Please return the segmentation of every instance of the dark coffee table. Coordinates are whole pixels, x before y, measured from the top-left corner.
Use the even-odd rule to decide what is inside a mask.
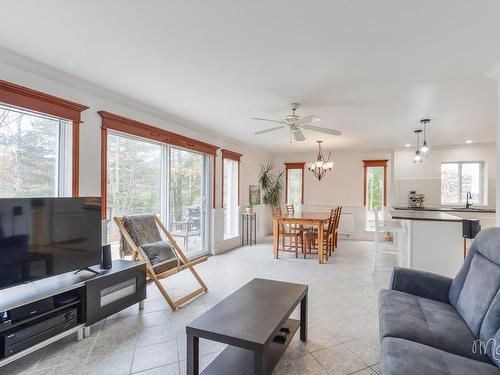
[[[307,285],[298,284],[262,279],[254,279],[195,320],[186,326],[187,340],[187,375],[199,375],[199,337],[229,345],[201,374],[206,375],[240,375],[253,374],[266,375],[271,373],[285,351],[296,331],[300,328],[300,340],[307,341],[307,297],[308,289]],[[276,335],[285,324],[289,325],[290,331],[284,342],[277,342],[273,341]],[[288,318],[300,301],[300,321]]]

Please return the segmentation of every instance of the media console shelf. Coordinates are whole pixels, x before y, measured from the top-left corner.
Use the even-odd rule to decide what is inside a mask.
[[[102,271],[97,266],[91,268],[100,272],[98,276],[85,271],[77,274],[67,273],[0,290],[0,336],[0,367],[72,334],[77,333],[77,340],[81,340],[88,335],[90,325],[134,304],[139,303],[146,298],[146,288],[145,263],[121,260],[115,260],[111,269]]]

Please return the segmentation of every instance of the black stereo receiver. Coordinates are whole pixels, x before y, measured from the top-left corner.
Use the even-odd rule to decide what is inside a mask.
[[[0,333],[0,357],[6,357],[15,354],[25,349],[45,340],[66,330],[75,327],[78,321],[76,308],[68,308],[67,310],[63,310],[50,316],[42,318],[34,322],[28,323]]]

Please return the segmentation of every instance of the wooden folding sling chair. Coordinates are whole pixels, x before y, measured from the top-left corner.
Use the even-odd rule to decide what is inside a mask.
[[[191,261],[187,257],[163,224],[158,215],[135,215],[129,216],[126,218],[142,216],[151,221],[152,225],[156,224],[154,229],[149,227],[150,231],[158,231],[157,237],[160,238],[158,227],[162,230],[175,254],[175,258],[157,261],[153,264],[150,258],[143,248],[146,244],[134,241],[135,236],[128,232],[125,221],[126,217],[113,217],[118,227],[124,241],[128,246],[132,254],[133,260],[144,260],[146,263],[147,283],[155,283],[172,310],[175,310],[181,305],[201,294],[209,290],[199,275],[194,268],[194,266],[207,260],[207,256],[200,257]],[[171,276],[185,270],[190,270],[193,275],[201,287],[177,300],[173,299],[161,283],[160,280]]]

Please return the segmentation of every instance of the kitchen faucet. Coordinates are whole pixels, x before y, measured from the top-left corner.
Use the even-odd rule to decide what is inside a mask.
[[[470,191],[466,193],[466,209],[469,209],[471,207],[472,203],[469,202],[469,199],[472,199],[472,195]]]

